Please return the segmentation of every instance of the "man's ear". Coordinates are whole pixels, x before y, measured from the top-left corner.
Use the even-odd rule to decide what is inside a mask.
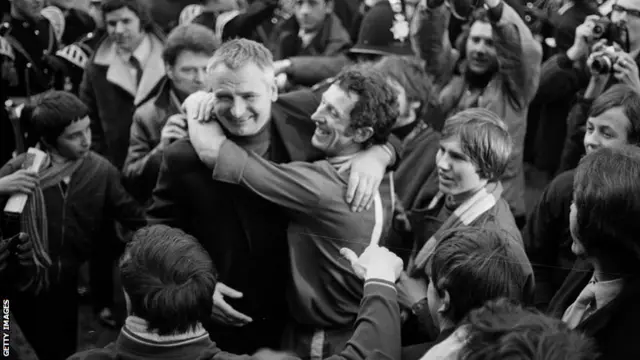
[[[439,308],[437,309],[438,313],[442,314],[443,315],[450,311],[451,307],[450,295],[449,294],[448,290],[444,289],[441,292],[441,299]]]
[[[165,72],[168,78],[172,81],[174,81],[173,67],[166,62],[164,64],[165,68]]]
[[[373,135],[375,130],[371,127],[362,127],[364,128],[359,128],[355,130],[354,135],[354,141],[357,143],[363,143],[370,139]]]

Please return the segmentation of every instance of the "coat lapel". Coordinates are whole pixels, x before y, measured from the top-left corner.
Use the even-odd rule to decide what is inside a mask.
[[[148,59],[143,71],[143,74],[135,96],[134,105],[137,106],[147,99],[153,90],[162,79],[165,74],[165,69],[162,57],[162,52],[163,46],[160,40],[152,34],[149,34],[151,43],[151,51]]]
[[[107,81],[123,89],[133,97],[135,106],[140,105],[144,100],[148,99],[152,91],[162,79],[165,73],[165,70],[161,55],[163,46],[161,41],[153,34],[148,34],[151,42],[151,52],[143,70],[143,74],[139,86],[136,86],[135,80],[130,71],[128,66],[116,52],[116,44],[107,39],[102,43],[96,52],[94,62],[98,65],[106,66],[108,68],[106,76]]]
[[[133,97],[135,97],[136,91],[136,85],[132,76],[127,67],[124,63],[121,57],[117,56],[116,49],[116,44],[107,39],[104,40],[96,52],[94,60],[95,64],[107,67],[106,79],[111,83],[121,88],[127,92]]]

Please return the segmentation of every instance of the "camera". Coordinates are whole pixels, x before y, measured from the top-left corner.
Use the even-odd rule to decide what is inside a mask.
[[[602,50],[601,53],[594,57],[590,66],[591,70],[600,74],[604,74],[613,72],[613,66],[616,62],[618,57],[616,48],[612,45],[615,43],[621,46],[623,51],[628,51],[628,34],[626,25],[613,23],[608,17],[602,17],[596,21],[593,30],[593,35],[596,40],[601,39],[605,39],[609,45]]]
[[[596,20],[592,31],[594,39],[598,40],[602,39],[606,39],[608,43],[616,43],[623,47],[624,51],[628,51],[628,30],[625,24],[620,24],[612,22],[608,17],[602,17]]]
[[[613,65],[617,62],[618,57],[616,49],[612,46],[608,46],[602,50],[602,53],[594,57],[591,64],[590,68],[594,71],[600,74],[605,74],[613,72]]]

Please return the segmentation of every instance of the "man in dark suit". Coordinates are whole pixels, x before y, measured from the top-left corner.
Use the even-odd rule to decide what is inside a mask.
[[[152,223],[161,223],[180,228],[196,237],[210,254],[216,265],[220,281],[214,295],[214,323],[206,325],[212,337],[222,348],[235,353],[250,353],[262,347],[278,348],[287,315],[285,300],[285,285],[289,277],[286,241],[286,218],[278,207],[261,198],[248,189],[239,186],[212,180],[212,171],[199,159],[206,157],[206,149],[195,150],[188,140],[179,140],[165,151],[159,177],[148,214]],[[319,99],[310,91],[294,92],[278,97],[271,53],[262,45],[248,39],[235,39],[224,44],[216,51],[208,66],[209,77],[225,76],[210,93],[196,93],[186,100],[187,117],[199,119],[208,118],[212,112],[225,130],[227,137],[243,148],[277,163],[316,160],[322,155],[311,146],[311,138],[316,128],[310,117],[319,104]],[[370,205],[371,195],[376,191],[388,164],[392,162],[395,155],[387,145],[373,147],[353,161],[347,198],[353,210],[358,211]]]
[[[570,212],[570,229],[572,240],[571,250],[579,259],[549,305],[549,313],[563,320],[570,328],[578,330],[594,339],[601,359],[640,359],[640,347],[636,344],[640,336],[640,307],[640,242],[638,238],[640,224],[637,220],[640,216],[640,148],[633,146],[617,148],[603,148],[588,154],[581,160],[574,177],[573,200]]]

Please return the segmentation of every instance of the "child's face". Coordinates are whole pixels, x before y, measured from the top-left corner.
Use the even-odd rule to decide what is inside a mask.
[[[91,145],[91,138],[90,121],[88,116],[85,117],[68,125],[60,136],[56,140],[55,148],[58,153],[65,158],[72,160],[78,159],[84,156],[89,152]]]

